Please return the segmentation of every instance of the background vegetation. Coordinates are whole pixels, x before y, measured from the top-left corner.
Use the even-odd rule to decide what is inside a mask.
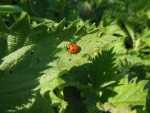
[[[150,80],[150,1],[146,0],[79,0],[1,0],[0,3],[0,81],[0,111],[3,113],[149,113],[150,111]],[[66,50],[69,43],[75,43],[81,48],[78,54],[71,54]]]

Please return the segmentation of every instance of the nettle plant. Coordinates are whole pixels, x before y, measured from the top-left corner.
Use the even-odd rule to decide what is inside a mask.
[[[9,28],[4,22],[1,17],[0,24],[0,100],[0,111],[3,113],[7,112],[10,113],[57,113],[100,113],[106,112],[117,113],[146,113],[149,105],[147,97],[148,97],[148,86],[146,87],[148,80],[140,79],[136,76],[130,78],[130,69],[135,63],[133,64],[124,58],[128,59],[127,51],[122,40],[126,36],[121,28],[116,24],[113,26],[117,30],[112,32],[109,27],[96,27],[95,25],[91,25],[88,21],[84,23],[80,19],[73,22],[66,27],[65,24],[65,19],[59,23],[48,21],[34,25],[30,25],[30,18],[28,14],[23,11],[18,19]],[[76,54],[71,54],[66,50],[69,43],[75,43],[80,47],[80,51]]]

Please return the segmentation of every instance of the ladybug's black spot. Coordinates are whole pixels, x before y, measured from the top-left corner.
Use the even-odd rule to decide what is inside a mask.
[[[68,46],[67,51],[71,49],[69,48]]]
[[[10,70],[10,74],[12,74],[12,70]]]
[[[71,50],[74,51],[74,49]]]

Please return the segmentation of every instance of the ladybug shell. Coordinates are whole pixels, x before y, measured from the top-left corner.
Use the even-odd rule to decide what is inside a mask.
[[[74,54],[78,53],[80,48],[78,45],[74,44],[69,44],[67,50],[69,53]]]

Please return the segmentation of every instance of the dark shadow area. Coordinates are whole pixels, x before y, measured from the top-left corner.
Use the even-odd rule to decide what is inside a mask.
[[[86,113],[86,104],[84,104],[84,102],[85,98],[82,98],[81,95],[81,90],[80,92],[77,88],[73,87],[65,87],[63,93],[64,91],[64,99],[67,103],[68,101],[68,105],[65,111],[65,113],[71,113],[69,112],[74,113]]]
[[[134,105],[134,107],[133,105],[131,109],[133,110],[136,109],[141,109],[142,111],[143,107],[144,106],[138,105]]]
[[[75,66],[70,69],[69,72],[68,72],[65,74],[59,77],[66,81],[66,83],[71,82],[78,82],[82,84],[86,84],[89,83],[89,79],[88,74],[89,63],[85,64],[84,64],[80,66]]]
[[[150,102],[150,89],[149,87],[148,94],[146,101],[146,111],[149,113],[150,113],[150,106],[149,108]]]
[[[43,57],[42,56],[43,51],[40,52],[42,54],[38,55],[37,56],[37,52],[38,50],[37,51],[32,51],[37,49],[35,48],[31,48],[30,50],[26,50],[26,52],[21,56],[17,58],[19,59],[14,59],[14,61],[9,59],[7,63],[5,60],[5,64],[3,64],[4,68],[4,70],[0,70],[1,79],[0,80],[0,112],[3,113],[34,113],[35,111],[39,111],[35,113],[53,113],[53,109],[50,94],[49,96],[50,91],[49,89],[45,92],[41,92],[41,90],[39,86],[41,84],[40,81],[41,77],[45,76],[45,75],[44,71],[52,68],[54,66],[50,65],[46,65],[51,62],[52,62],[57,59],[58,59],[58,57],[54,57],[47,54],[47,56]],[[47,77],[51,76],[51,73],[47,73]],[[1,64],[4,63],[4,61],[3,60]],[[62,51],[60,50],[62,49],[58,50],[56,51]]]
[[[70,71],[69,71],[65,74],[59,77],[62,78],[64,81],[65,79],[65,84],[63,85],[67,85],[63,88],[64,98],[64,99],[67,103],[68,101],[68,105],[66,109],[65,113],[78,113],[76,112],[81,113],[86,113],[87,111],[86,106],[87,106],[84,101],[86,100],[86,97],[82,96],[83,95],[84,95],[82,90],[74,85],[72,84],[76,83],[74,84],[78,83],[82,85],[87,85],[89,83],[88,72],[88,65],[90,64],[83,64],[85,65],[77,66],[76,66],[70,69]]]
[[[112,97],[116,95],[117,93],[108,88],[102,88],[95,90],[94,90],[92,86],[88,86],[88,84],[91,84],[90,79],[88,74],[89,68],[90,63],[88,63],[83,65],[71,68],[68,72],[60,77],[61,78],[64,80],[65,80],[64,91],[63,89],[64,94],[64,98],[68,103],[68,107],[67,105],[66,112],[64,113],[70,113],[71,110],[72,112],[73,113],[77,113],[77,112],[81,113],[85,113],[89,110],[86,108],[90,107],[89,108],[95,107],[96,103],[96,102],[100,101],[104,103],[104,102],[108,102],[108,98],[111,96]],[[100,98],[99,93],[100,89],[101,90],[103,91],[103,94]],[[117,81],[115,84],[111,85],[111,87],[115,86],[119,83]]]
[[[133,79],[134,77],[138,77],[137,82],[141,81],[139,80],[144,80],[146,77],[146,72],[144,68],[144,65],[137,65],[133,66],[130,70],[129,79],[128,77],[129,81]]]

